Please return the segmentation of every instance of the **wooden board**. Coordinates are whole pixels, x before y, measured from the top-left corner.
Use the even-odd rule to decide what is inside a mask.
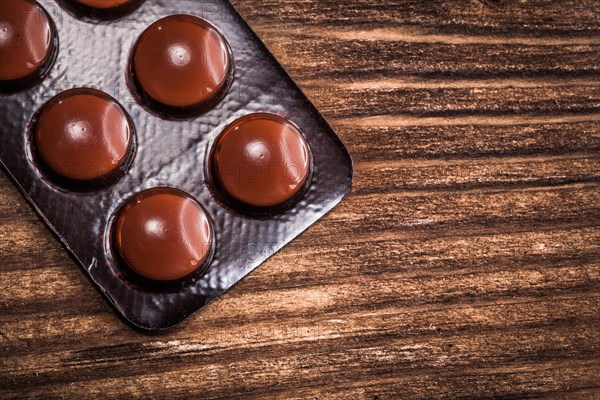
[[[122,323],[4,175],[0,174],[0,398],[301,398],[407,399],[494,397],[600,398],[600,42],[600,3],[596,1],[442,1],[234,0],[234,4],[329,121],[353,154],[356,172],[352,193],[336,210],[255,271],[233,290],[179,327],[164,334],[143,334]]]

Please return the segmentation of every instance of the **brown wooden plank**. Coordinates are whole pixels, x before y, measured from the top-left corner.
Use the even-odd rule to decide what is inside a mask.
[[[594,2],[571,0],[528,0],[523,2],[513,1],[475,0],[463,1],[459,0],[422,2],[418,0],[376,0],[351,2],[308,0],[300,2],[293,0],[258,0],[250,2],[237,0],[233,2],[243,16],[251,21],[254,29],[277,26],[299,29],[308,27],[331,28],[340,28],[354,27],[366,29],[398,27],[399,26],[431,31],[473,35],[490,34],[504,38],[519,35],[530,37],[538,37],[545,35],[552,37],[563,37],[575,34],[592,35],[599,33],[600,7]]]

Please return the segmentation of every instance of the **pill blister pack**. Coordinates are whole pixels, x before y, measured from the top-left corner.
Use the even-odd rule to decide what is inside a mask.
[[[220,295],[337,205],[351,187],[352,163],[349,154],[331,128],[228,1],[113,0],[115,7],[98,8],[97,0],[6,0],[0,8],[0,32],[9,50],[13,32],[28,36],[33,53],[10,52],[10,62],[0,46],[0,163],[23,194],[121,316],[139,328],[153,330],[171,328]],[[9,3],[17,4],[18,14],[5,5]]]

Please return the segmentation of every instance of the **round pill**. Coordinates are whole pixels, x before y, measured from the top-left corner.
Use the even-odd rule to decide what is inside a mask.
[[[95,16],[104,17],[117,17],[132,12],[140,6],[145,0],[65,0],[67,4],[77,11]]]
[[[45,165],[53,172],[64,178],[77,181],[90,181],[103,178],[116,172],[127,157],[131,149],[134,130],[133,125],[128,115],[115,99],[103,92],[94,89],[81,88],[65,91],[53,98],[42,108],[35,123],[35,147]]]
[[[224,38],[210,23],[197,17],[186,15],[174,15],[162,19],[154,23],[141,35],[133,51],[131,70],[134,82],[143,96],[149,97],[150,101],[169,108],[182,109],[193,114],[213,105],[221,97],[230,81],[232,65],[229,46]]]
[[[271,114],[258,113],[248,115],[237,120],[226,128],[216,140],[212,153],[212,167],[216,179],[224,192],[235,200],[254,207],[269,207],[279,205],[293,198],[303,187],[310,173],[310,151],[307,141],[295,125],[284,118]]]
[[[139,3],[139,0],[68,0],[72,3],[98,9],[112,9],[124,6],[130,4],[135,3]]]
[[[212,229],[209,217],[202,207],[188,194],[172,188],[154,188],[141,192],[128,201],[119,213],[114,230],[114,243],[119,256],[129,268],[145,278],[160,281],[171,281],[186,277],[202,266],[211,252],[212,240]]]
[[[46,73],[53,60],[53,53],[56,40],[56,31],[48,15],[36,1],[30,0],[1,0],[0,8],[0,87],[26,86],[34,83]]]

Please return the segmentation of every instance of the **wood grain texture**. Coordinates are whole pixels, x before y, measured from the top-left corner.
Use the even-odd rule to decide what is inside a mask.
[[[234,0],[234,4],[336,130],[354,158],[356,171],[352,193],[339,207],[217,301],[173,331],[145,335],[123,324],[2,173],[0,176],[0,398],[350,398],[378,399],[481,398],[600,398],[600,90],[600,3],[596,1],[442,1]]]

